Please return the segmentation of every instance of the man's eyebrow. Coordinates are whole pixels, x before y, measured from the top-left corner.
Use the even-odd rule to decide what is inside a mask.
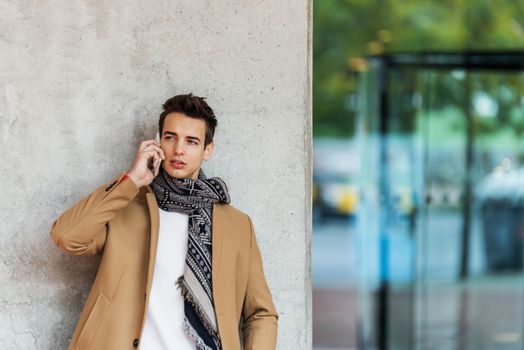
[[[188,139],[195,140],[200,142],[201,141],[199,137],[195,136],[187,136]],[[166,131],[165,130],[164,135],[168,134],[171,135],[176,136],[178,135],[174,132]]]

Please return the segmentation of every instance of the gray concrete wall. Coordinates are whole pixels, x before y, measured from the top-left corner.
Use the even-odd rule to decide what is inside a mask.
[[[49,233],[52,222],[60,213],[97,187],[128,168],[140,140],[154,137],[160,104],[171,95],[190,91],[207,97],[219,119],[214,157],[204,167],[208,175],[222,176],[230,187],[233,204],[251,215],[255,225],[268,279],[280,317],[278,349],[307,349],[311,347],[310,216],[311,5],[309,0],[219,1],[186,0],[149,2],[124,0],[55,1],[1,0],[0,5],[0,118],[1,170],[0,252],[0,349],[65,349],[96,271],[98,259],[67,256],[51,243]]]

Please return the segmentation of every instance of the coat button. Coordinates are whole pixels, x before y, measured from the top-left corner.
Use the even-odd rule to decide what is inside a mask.
[[[133,341],[133,347],[137,348],[139,344],[139,339],[135,338]]]

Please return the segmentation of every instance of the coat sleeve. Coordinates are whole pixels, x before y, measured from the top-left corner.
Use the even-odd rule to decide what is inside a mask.
[[[123,173],[109,184],[100,187],[60,215],[53,223],[50,234],[53,241],[64,252],[76,255],[93,255],[102,252],[106,240],[107,226],[109,222],[121,208],[125,207],[139,192],[138,188],[134,182]]]
[[[247,287],[242,312],[244,321],[242,326],[244,350],[268,350],[275,349],[276,345],[278,324],[278,315],[272,300],[272,296],[266,281],[263,269],[263,265],[261,255],[257,243],[251,219],[248,216],[251,234],[250,263]]]

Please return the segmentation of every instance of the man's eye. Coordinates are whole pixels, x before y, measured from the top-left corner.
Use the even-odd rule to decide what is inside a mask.
[[[192,140],[188,142],[192,143],[191,144],[197,145],[198,143],[195,141]]]

